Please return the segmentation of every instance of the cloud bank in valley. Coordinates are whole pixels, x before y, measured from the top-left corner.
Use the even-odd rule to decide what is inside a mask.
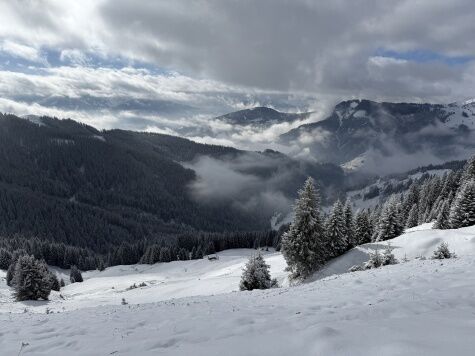
[[[247,153],[232,158],[228,157],[224,160],[203,156],[185,166],[192,169],[196,172],[197,178],[190,187],[191,193],[197,200],[208,204],[221,203],[227,203],[234,208],[252,213],[270,217],[274,212],[284,216],[289,213],[293,199],[291,194],[286,194],[295,177],[295,173],[285,169],[279,159],[267,157],[256,153]]]

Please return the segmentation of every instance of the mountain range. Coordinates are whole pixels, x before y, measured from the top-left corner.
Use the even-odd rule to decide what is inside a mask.
[[[254,151],[198,143],[184,138],[160,134],[119,130],[101,130],[73,121],[31,115],[21,118],[14,115],[0,115],[0,234],[19,234],[41,237],[82,246],[103,250],[107,244],[163,235],[175,235],[185,233],[267,230],[287,220],[296,192],[308,175],[314,177],[321,188],[324,204],[330,204],[337,198],[345,199],[345,192],[374,184],[377,177],[390,173],[402,173],[416,167],[462,159],[474,153],[475,103],[442,105],[434,104],[380,103],[366,100],[352,100],[339,103],[330,115],[323,120],[302,125],[281,135],[278,140],[282,147],[298,147],[306,156],[272,150]],[[267,108],[258,107],[227,114],[214,119],[232,126],[270,127],[310,119],[312,113],[288,114]]]
[[[439,164],[450,160],[467,158],[475,150],[475,102],[444,105],[436,104],[382,103],[366,100],[352,100],[339,103],[328,117],[320,121],[303,125],[280,136],[279,142],[286,145],[298,145],[303,149],[307,149],[308,156],[320,162],[329,162],[340,165],[347,170],[358,170],[380,174],[400,172],[429,164]]]

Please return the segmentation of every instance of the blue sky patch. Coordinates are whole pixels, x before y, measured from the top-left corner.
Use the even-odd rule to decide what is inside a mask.
[[[378,56],[404,60],[413,61],[418,63],[439,62],[443,63],[450,66],[463,65],[475,60],[475,56],[450,56],[432,51],[428,50],[416,50],[401,52],[380,48],[376,50],[375,55]]]

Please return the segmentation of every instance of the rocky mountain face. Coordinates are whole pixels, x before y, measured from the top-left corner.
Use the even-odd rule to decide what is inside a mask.
[[[311,158],[321,162],[329,162],[337,164],[348,170],[358,170],[380,174],[400,172],[420,166],[441,163],[449,160],[466,158],[475,151],[475,103],[440,105],[432,104],[380,103],[367,100],[352,100],[342,102],[336,106],[330,116],[321,121],[300,126],[280,136],[280,143],[288,145],[297,145],[306,150]]]

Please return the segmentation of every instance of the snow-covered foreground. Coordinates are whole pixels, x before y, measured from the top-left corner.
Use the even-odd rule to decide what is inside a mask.
[[[239,290],[239,283],[243,268],[250,255],[257,251],[251,249],[237,249],[219,252],[219,260],[211,261],[207,259],[145,265],[117,266],[109,268],[102,272],[92,271],[83,273],[84,282],[66,285],[60,292],[52,292],[48,302],[14,302],[11,289],[7,287],[3,278],[0,282],[0,313],[5,312],[23,313],[26,307],[29,312],[45,313],[47,309],[54,312],[68,310],[73,310],[102,305],[121,304],[123,297],[129,304],[140,304],[191,296],[220,294]],[[284,270],[287,265],[280,253],[261,251],[267,262],[271,267],[271,275],[278,279],[279,285],[288,285],[287,274]],[[58,275],[67,281],[69,277],[66,271],[55,269]],[[148,286],[130,289],[133,284],[138,285],[143,282]],[[5,276],[5,272],[0,270],[0,278]]]
[[[216,295],[209,295],[235,290],[247,250],[227,251],[213,267],[205,267],[214,262],[194,261],[152,266],[115,267],[88,277],[87,282],[66,287],[63,291],[66,299],[50,302],[52,309],[59,309],[62,303],[66,309],[78,309],[54,314],[26,313],[8,313],[26,305],[5,300],[5,289],[2,284],[2,312],[0,316],[0,350],[2,355],[16,355],[25,342],[21,355],[290,355],[473,355],[475,343],[475,228],[444,231],[432,230],[425,224],[393,240],[394,253],[400,258],[406,255],[411,261],[374,270],[323,276],[345,270],[346,265],[358,263],[370,249],[378,248],[375,244],[364,245],[331,262],[316,281],[295,287],[251,292],[234,292]],[[420,260],[412,258],[422,255],[429,256],[443,238],[460,257],[450,260]],[[279,254],[271,253],[266,257],[273,267],[272,273],[285,279],[283,259]],[[138,276],[147,275],[143,281],[163,281],[138,290],[122,291],[132,283],[141,281]],[[99,305],[119,303],[123,296],[129,305]],[[202,295],[170,300],[164,299],[186,295]],[[45,306],[28,306],[30,311],[38,311]],[[187,264],[186,271],[180,272],[179,264]],[[197,282],[191,276],[200,278]]]

